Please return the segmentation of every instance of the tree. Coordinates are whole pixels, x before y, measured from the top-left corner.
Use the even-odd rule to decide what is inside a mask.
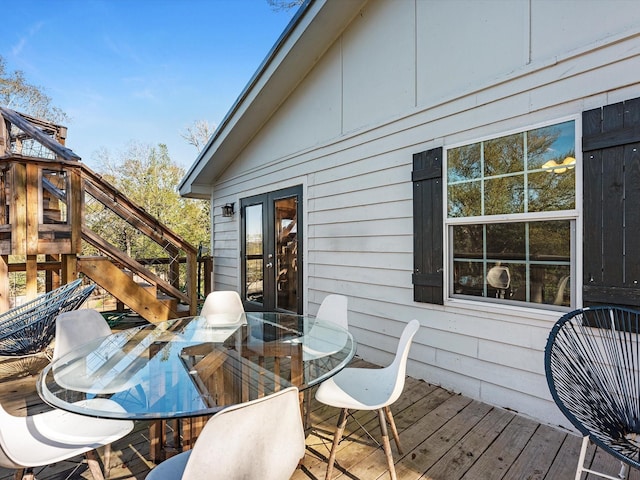
[[[171,160],[166,145],[160,143],[157,147],[133,142],[119,159],[113,159],[105,149],[98,152],[99,159],[104,168],[102,175],[104,179],[157,219],[194,246],[208,242],[209,234],[209,202],[184,198],[179,195],[177,185],[186,172]],[[101,209],[87,208],[87,226],[133,258],[161,257],[166,255],[158,245],[141,235],[132,227],[112,214]]]
[[[211,125],[205,120],[198,120],[181,132],[181,136],[190,144],[196,147],[197,151],[201,151],[208,141],[215,129],[215,127]]]
[[[268,4],[272,7],[273,10],[279,11],[284,10],[288,10],[292,8],[296,8],[300,6],[304,3],[304,0],[267,0]]]
[[[39,86],[33,85],[27,82],[22,71],[8,72],[4,58],[0,55],[0,104],[8,108],[48,121],[59,124],[67,123],[69,120],[68,116],[59,108],[51,104],[52,100],[45,92],[44,88]]]

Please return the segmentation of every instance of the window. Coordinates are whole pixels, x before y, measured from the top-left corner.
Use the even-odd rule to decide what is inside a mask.
[[[570,307],[574,305],[571,281],[575,277],[576,185],[576,122],[572,120],[447,149],[445,162],[446,194],[446,227],[448,242],[449,270],[449,292],[452,297],[479,297],[499,302],[522,302]]]

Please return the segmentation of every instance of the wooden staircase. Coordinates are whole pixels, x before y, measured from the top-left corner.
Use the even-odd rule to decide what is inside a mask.
[[[0,107],[0,201],[4,206],[4,215],[0,209],[0,311],[7,309],[9,302],[9,271],[26,271],[28,297],[37,295],[38,272],[46,271],[47,291],[58,283],[66,283],[83,274],[148,321],[155,322],[196,313],[198,302],[197,270],[198,266],[198,250],[127,197],[80,161],[80,157],[64,146],[66,128]],[[141,237],[160,254],[151,259],[135,259],[92,229],[86,220],[88,209],[127,227]],[[10,256],[24,256],[25,262],[10,264]],[[2,271],[7,273],[5,282]]]
[[[78,258],[78,270],[132,309],[150,322],[157,322],[184,315],[185,311],[178,311],[176,299],[161,300],[157,295],[155,288],[149,289],[137,282],[123,270],[117,267],[109,258],[103,256]]]

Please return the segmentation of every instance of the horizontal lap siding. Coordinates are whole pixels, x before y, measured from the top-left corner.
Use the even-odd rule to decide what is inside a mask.
[[[423,326],[417,335],[408,368],[411,375],[479,399],[559,424],[560,417],[547,391],[542,361],[546,335],[560,313],[510,311],[480,303],[436,305],[414,303],[411,276],[413,267],[412,154],[433,148],[544,122],[617,101],[640,96],[638,46],[634,37],[577,54],[531,65],[510,73],[494,86],[485,85],[463,95],[440,99],[436,106],[405,110],[389,121],[277,158],[269,157],[268,151],[260,151],[260,137],[268,137],[268,125],[249,150],[264,159],[265,168],[243,170],[241,157],[214,189],[221,203],[252,194],[304,182],[306,226],[305,249],[305,292],[308,312],[315,313],[322,299],[331,292],[348,295],[352,330],[359,343],[358,353],[373,363],[385,364],[391,359],[402,327],[412,318],[418,318]],[[237,214],[233,223],[227,223],[214,247],[224,255],[215,268],[224,274],[224,282],[231,281],[238,251],[231,245],[238,237],[228,230],[239,221]],[[216,234],[227,220],[216,216]]]

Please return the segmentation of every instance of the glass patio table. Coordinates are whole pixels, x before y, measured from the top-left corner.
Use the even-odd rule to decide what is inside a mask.
[[[47,404],[72,412],[101,418],[163,421],[212,415],[227,406],[264,396],[291,385],[303,390],[320,383],[345,367],[355,354],[355,341],[347,330],[331,322],[313,317],[284,313],[247,312],[241,315],[223,315],[186,317],[127,329],[87,343],[54,361],[41,372],[37,385],[38,394]],[[152,461],[161,459],[165,443],[165,422],[152,422]],[[123,413],[97,409],[82,401],[96,397],[109,398],[122,406]],[[179,434],[183,449],[190,448],[190,433],[184,431]],[[187,423],[183,430],[201,429],[206,419],[197,426]]]

